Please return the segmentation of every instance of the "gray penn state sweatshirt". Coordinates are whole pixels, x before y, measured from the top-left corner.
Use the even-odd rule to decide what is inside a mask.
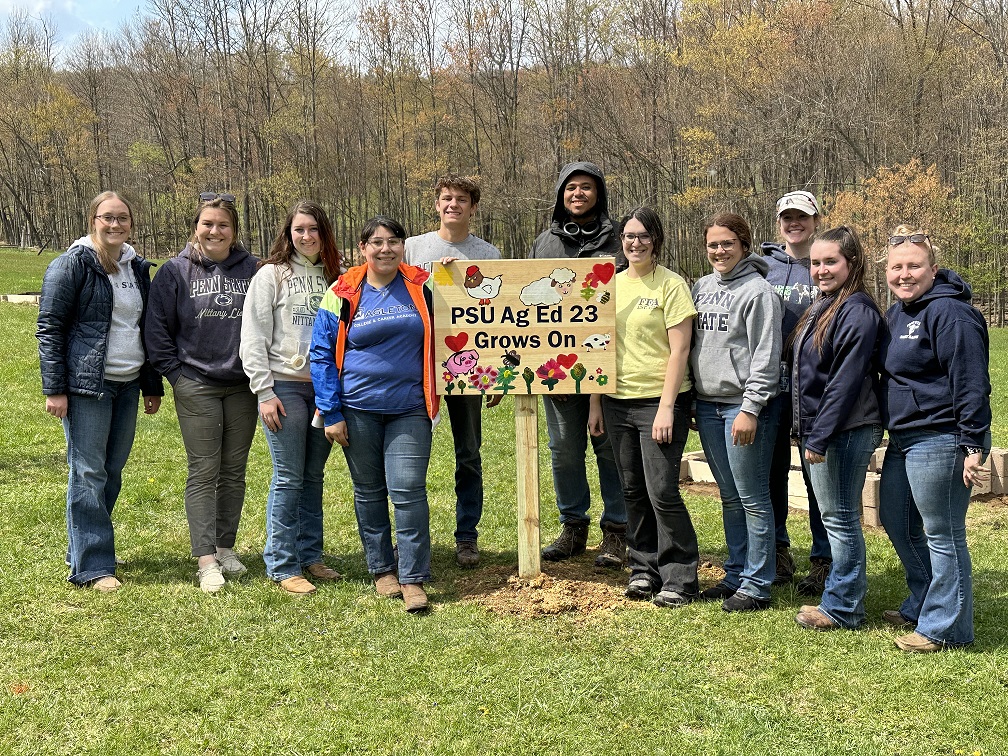
[[[740,405],[743,411],[758,416],[769,400],[778,394],[780,378],[782,300],[765,278],[769,266],[759,255],[748,254],[725,277],[715,271],[694,283],[692,295],[698,314],[694,321],[694,335],[690,358],[694,386],[700,400]]]

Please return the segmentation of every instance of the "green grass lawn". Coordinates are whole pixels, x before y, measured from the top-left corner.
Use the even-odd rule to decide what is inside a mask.
[[[251,570],[214,597],[197,590],[182,503],[185,457],[170,396],[157,416],[142,417],[115,518],[124,589],[107,596],[65,583],[65,449],[61,426],[42,411],[34,330],[37,308],[0,303],[0,334],[8,352],[0,368],[6,395],[0,418],[0,571],[0,754],[409,754],[877,754],[1005,754],[1008,735],[1004,703],[1008,686],[1008,508],[980,502],[971,509],[970,532],[975,574],[977,641],[970,649],[913,657],[897,651],[878,614],[900,602],[906,589],[898,559],[882,531],[869,531],[869,625],[862,631],[818,634],[800,629],[792,620],[802,600],[791,588],[775,589],[773,609],[752,616],[727,615],[716,603],[669,610],[627,603],[594,613],[525,618],[493,613],[478,600],[480,578],[515,567],[514,430],[510,398],[484,416],[486,509],[480,530],[485,565],[474,573],[457,570],[453,557],[452,453],[447,422],[437,428],[429,478],[434,546],[431,614],[407,616],[400,602],[379,599],[370,586],[355,526],[347,467],[338,451],[329,462],[325,497],[326,551],[346,579],[298,601],[266,581],[261,555],[270,460],[260,432],[250,459],[246,506],[237,546]],[[688,493],[703,552],[720,561],[725,553],[718,500]],[[540,459],[544,539],[558,530],[544,437]],[[993,333],[992,370],[996,386],[1005,386],[1005,333]],[[807,519],[794,513],[791,530],[797,554],[808,553]],[[590,554],[578,561],[586,582],[609,580],[593,571]],[[1008,442],[997,390],[995,442]]]
[[[48,250],[39,254],[35,251],[11,247],[0,247],[0,294],[12,294],[33,293],[40,292],[42,279],[46,266],[56,257],[58,253]]]

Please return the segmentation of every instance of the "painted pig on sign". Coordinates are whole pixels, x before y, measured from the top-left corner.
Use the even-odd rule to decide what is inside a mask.
[[[453,353],[442,365],[454,377],[471,373],[478,361],[478,351],[471,349]]]

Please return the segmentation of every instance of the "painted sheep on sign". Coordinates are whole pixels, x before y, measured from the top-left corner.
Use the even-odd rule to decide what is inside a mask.
[[[543,305],[555,305],[560,303],[565,295],[570,294],[576,275],[573,271],[567,268],[554,269],[548,278],[542,278],[532,282],[523,288],[520,293],[520,299],[525,306]]]

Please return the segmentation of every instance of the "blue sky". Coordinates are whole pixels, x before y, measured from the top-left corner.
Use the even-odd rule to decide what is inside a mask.
[[[131,17],[136,11],[144,6],[146,0],[0,0],[0,23],[4,23],[13,10],[22,9],[36,17],[43,14],[54,22],[58,46],[65,46],[71,44],[76,36],[91,29],[106,29],[112,31],[118,28],[121,22]]]

